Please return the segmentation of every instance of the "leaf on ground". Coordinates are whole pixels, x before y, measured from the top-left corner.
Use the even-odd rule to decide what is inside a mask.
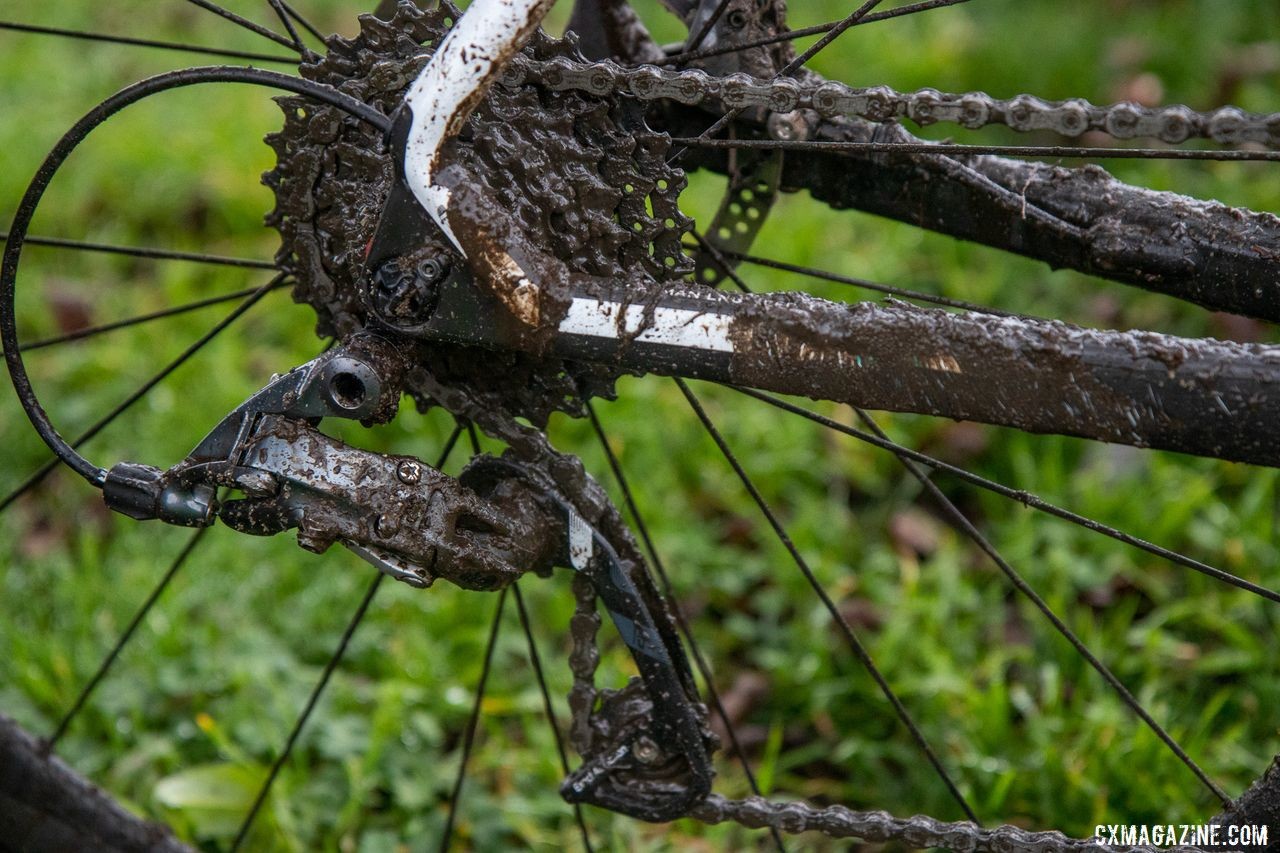
[[[92,306],[81,296],[62,290],[55,290],[48,298],[49,308],[59,333],[65,334],[75,332],[88,327],[93,324],[93,315]]]
[[[940,525],[934,518],[919,510],[909,509],[894,514],[889,522],[889,533],[896,549],[905,555],[926,558],[932,555],[938,548],[940,537]]]
[[[235,832],[251,806],[263,779],[263,768],[223,762],[192,767],[159,780],[154,789],[154,797],[164,808],[182,812],[199,837],[224,836]]]
[[[764,674],[752,671],[745,671],[738,674],[731,686],[721,694],[721,703],[731,726],[737,728],[750,713],[770,692],[770,681]],[[710,721],[713,729],[725,744],[729,742],[723,719],[716,713]]]

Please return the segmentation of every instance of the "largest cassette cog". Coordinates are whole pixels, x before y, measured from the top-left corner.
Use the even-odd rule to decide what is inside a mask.
[[[666,164],[669,141],[647,129],[640,105],[623,96],[548,91],[533,84],[497,83],[447,150],[447,162],[462,164],[513,216],[532,245],[561,259],[572,269],[600,277],[647,276],[658,281],[675,281],[693,270],[680,242],[693,223],[678,210],[677,197],[687,183],[683,172]],[[367,310],[362,297],[365,253],[393,178],[393,168],[378,131],[335,108],[298,97],[283,97],[284,129],[267,137],[278,164],[263,177],[277,201],[266,222],[281,233],[277,264],[295,278],[294,299],[314,307],[320,336],[343,336],[364,327]],[[331,85],[390,114],[454,22],[451,11],[441,8],[425,11],[403,0],[389,21],[362,15],[360,34],[351,40],[332,36],[325,57],[300,68],[303,77]],[[421,343],[419,357],[439,382],[484,394],[508,411],[542,426],[553,410],[580,414],[584,397],[612,394],[613,376],[600,368],[515,353],[478,353],[450,345]],[[535,61],[561,56],[582,60],[571,40],[556,40],[539,33],[523,53]],[[432,401],[411,375],[408,389],[423,407]],[[437,233],[435,251],[450,251]]]

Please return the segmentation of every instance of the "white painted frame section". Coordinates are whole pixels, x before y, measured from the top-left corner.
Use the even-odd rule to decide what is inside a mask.
[[[558,327],[559,332],[583,336],[614,339],[634,335],[634,340],[638,342],[720,352],[734,353],[734,347],[729,335],[733,319],[731,315],[658,306],[652,309],[652,322],[637,335],[645,322],[646,306],[634,304],[625,305],[617,302],[575,297]]]
[[[555,0],[474,0],[409,88],[405,101],[413,116],[406,146],[404,167],[407,183],[418,201],[460,251],[466,254],[448,225],[446,212],[450,201],[450,191],[434,182],[441,150],[448,139],[457,133],[507,61],[519,51],[553,4]]]

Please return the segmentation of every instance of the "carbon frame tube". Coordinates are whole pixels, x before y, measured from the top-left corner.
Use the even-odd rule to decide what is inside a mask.
[[[460,277],[447,283],[425,336],[490,347],[523,349],[609,365],[617,370],[697,378],[883,410],[918,413],[1012,427],[1029,432],[1060,434],[1272,466],[1280,466],[1280,347],[1172,337],[1148,332],[1091,330],[1056,321],[950,312],[895,303],[836,303],[797,293],[735,294],[704,288],[659,289],[646,283],[612,287],[571,275],[567,294],[543,299],[536,331],[512,317],[500,300]]]

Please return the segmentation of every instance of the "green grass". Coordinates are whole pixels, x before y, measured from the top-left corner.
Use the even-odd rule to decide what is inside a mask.
[[[717,388],[697,386],[709,411],[986,821],[1088,833],[1096,823],[1196,822],[1215,812],[1207,794],[962,534],[947,525],[893,458]],[[955,819],[960,813],[927,767],[671,384],[657,379],[623,379],[620,401],[598,407],[722,691],[751,674],[768,686],[742,725],[767,792]],[[338,549],[319,559],[285,537],[253,541],[218,528],[209,533],[60,747],[62,756],[124,800],[209,850],[225,845],[371,577],[366,565]],[[439,586],[424,592],[386,583],[279,781],[252,838],[254,850],[418,851],[437,843],[496,597]],[[938,483],[1221,784],[1238,793],[1280,749],[1275,611],[1250,596],[939,476]],[[855,83],[1114,99],[1141,73],[1158,77],[1167,101],[1209,107],[1222,90],[1245,109],[1274,110],[1276,67],[1259,61],[1237,80],[1241,58],[1279,51],[1274,3],[1094,0],[1076,5],[980,0],[963,7],[855,31],[817,67]],[[151,101],[102,128],[56,180],[35,232],[268,258],[275,247],[260,218],[272,201],[257,177],[273,160],[260,138],[278,125],[277,110],[260,90],[202,87]],[[190,533],[110,516],[86,485],[61,471],[0,518],[0,710],[47,734]],[[950,457],[977,471],[1272,587],[1279,585],[1276,525],[1280,488],[1275,471],[887,414],[880,421],[894,438]],[[1223,334],[1221,321],[1150,296],[857,214],[832,214],[797,196],[783,199],[758,243],[783,259],[1088,324],[1132,325],[1187,334]],[[457,831],[470,849],[559,849],[578,845],[573,817],[556,792],[561,773],[513,606],[508,606]],[[277,293],[85,448],[93,460],[172,464],[248,392],[318,351],[309,311]],[[84,110],[125,83],[186,62],[184,55],[0,33],[0,212],[12,210],[44,152]],[[25,337],[54,332],[81,312],[98,322],[255,284],[262,273],[28,249],[19,302]],[[30,356],[31,375],[56,424],[75,434],[230,309],[222,307]],[[18,1],[13,19],[275,51],[179,0],[143,6]],[[1280,195],[1280,169],[1259,165],[1120,164],[1115,170],[1132,181],[1268,210]],[[658,828],[588,809],[597,842],[612,849],[731,849],[760,843],[759,833],[687,822]],[[568,587],[563,576],[524,582],[553,692],[566,720]],[[447,417],[406,412],[388,427],[342,433],[364,446],[434,458],[449,432]],[[7,386],[0,394],[1,495],[47,457]],[[557,417],[549,432],[618,495],[587,424]],[[791,3],[795,27],[839,16],[847,2]],[[688,208],[704,221],[716,203],[717,180],[695,175]],[[324,27],[352,32],[351,5],[308,0]],[[730,796],[747,792],[740,770],[720,758],[718,788]],[[808,286],[792,276],[747,270],[759,289]],[[601,669],[602,681],[629,671],[615,644]],[[910,524],[925,531],[919,550],[892,533]],[[814,291],[841,300],[861,297],[833,287]],[[232,6],[269,22],[248,0]],[[851,423],[847,408],[822,411]]]

